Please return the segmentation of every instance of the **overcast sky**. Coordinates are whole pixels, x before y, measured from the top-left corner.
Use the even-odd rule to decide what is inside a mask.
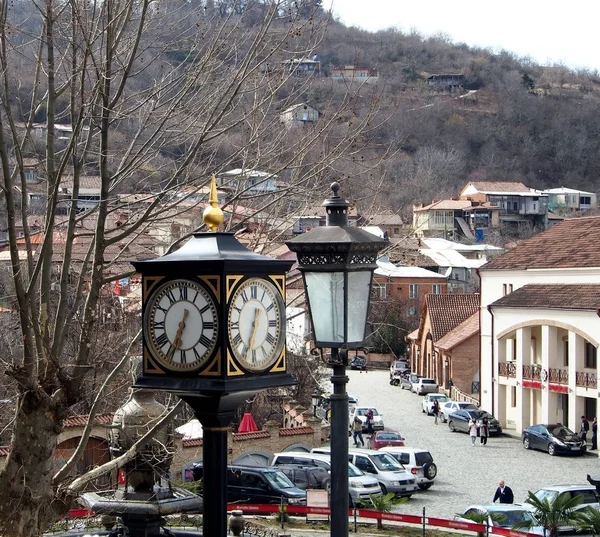
[[[503,49],[513,52],[519,56],[529,56],[539,64],[563,63],[573,68],[600,69],[600,0],[573,0],[569,2],[554,0],[504,0],[500,1],[450,0],[325,0],[322,5],[333,4],[333,12],[347,26],[357,26],[370,31],[395,27],[404,32],[415,30],[426,37],[441,32],[448,35],[453,42],[461,42],[498,51]]]

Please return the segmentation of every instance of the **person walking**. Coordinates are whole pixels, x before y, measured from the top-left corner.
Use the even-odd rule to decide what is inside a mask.
[[[358,442],[360,441],[361,446],[363,447],[365,446],[362,434],[362,430],[363,426],[362,422],[359,416],[355,416],[353,422],[352,429],[353,433],[354,447],[358,447],[359,446]]]
[[[439,400],[435,399],[434,400],[432,407],[432,412],[434,416],[434,424],[437,425],[440,412]]]
[[[480,442],[483,446],[487,445],[487,441],[489,434],[489,423],[488,418],[484,416],[481,420],[479,426],[479,430]]]
[[[589,430],[589,423],[586,418],[585,416],[581,416],[581,422],[580,435],[583,442],[585,445],[587,442],[587,433]]]
[[[591,428],[592,430],[592,435],[591,440],[592,444],[591,446],[591,450],[597,450],[597,417],[594,417],[593,420]]]
[[[373,431],[373,415],[374,417],[373,411],[370,407],[366,412],[365,417],[366,415],[366,420],[367,434],[372,435]]]
[[[504,480],[500,480],[496,491],[493,500],[494,504],[498,499],[501,504],[512,504],[514,501],[514,497],[512,489],[510,487],[506,486]]]
[[[471,439],[472,445],[472,447],[475,447],[477,436],[478,430],[476,420],[473,418],[471,418],[468,424],[469,426],[469,431]]]

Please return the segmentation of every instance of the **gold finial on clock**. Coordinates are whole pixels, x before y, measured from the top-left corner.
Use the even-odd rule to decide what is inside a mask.
[[[209,202],[210,206],[205,208],[203,215],[203,221],[208,226],[209,230],[215,232],[222,223],[223,221],[223,212],[218,205],[218,199],[216,185],[216,178],[214,174],[212,175]]]

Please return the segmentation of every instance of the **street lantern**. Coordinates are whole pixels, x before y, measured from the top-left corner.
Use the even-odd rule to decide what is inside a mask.
[[[316,347],[332,349],[329,364],[333,369],[331,404],[331,537],[348,537],[348,498],[348,399],[346,387],[347,350],[363,347],[373,272],[376,267],[377,253],[389,242],[383,238],[348,224],[349,203],[338,195],[340,185],[336,182],[331,185],[332,196],[323,203],[326,210],[326,226],[315,228],[287,242],[288,248],[297,254],[299,268],[303,277]]]
[[[316,417],[316,411],[317,407],[319,404],[320,400],[320,396],[317,392],[313,393],[311,397],[311,401],[313,408],[313,416]]]

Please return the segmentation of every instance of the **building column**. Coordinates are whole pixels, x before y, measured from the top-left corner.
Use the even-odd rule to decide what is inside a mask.
[[[494,368],[492,372],[492,385],[494,405],[491,413],[501,422],[503,427],[506,428],[507,412],[507,406],[509,403],[507,400],[507,389],[508,385],[504,382],[510,383],[510,379],[503,377],[503,385],[500,384],[499,369],[499,363],[507,361],[507,344],[506,339],[494,340],[494,351],[495,361]]]
[[[576,374],[578,368],[583,369],[585,348],[585,340],[577,333],[569,331],[568,336],[568,351],[569,355],[568,376],[568,394],[569,398],[568,409],[568,427],[576,432],[579,430],[580,418],[584,406],[583,401],[579,402],[577,397]]]
[[[531,363],[531,329],[527,327],[517,329],[516,334],[516,368],[517,390],[517,401],[516,430],[520,431],[531,425],[531,406],[530,389],[523,389],[523,365],[527,365]]]
[[[553,326],[542,325],[541,330],[541,356],[542,370],[548,371],[548,377],[545,382],[542,380],[542,406],[541,423],[555,423],[558,417],[557,412],[558,403],[558,398],[556,394],[551,394],[549,390],[549,371],[552,366],[554,368],[558,366],[557,357],[557,346],[558,342],[557,335],[557,328]]]

